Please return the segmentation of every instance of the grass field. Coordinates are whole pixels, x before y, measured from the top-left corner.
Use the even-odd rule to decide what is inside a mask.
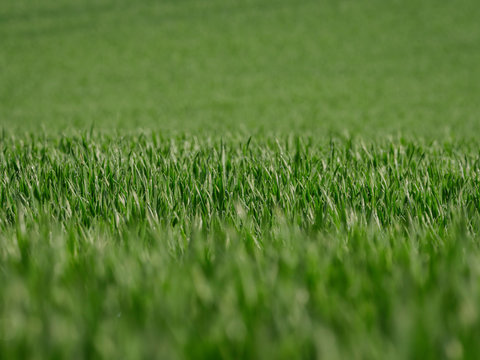
[[[234,0],[128,1],[6,0],[0,6],[0,359],[82,359],[291,358],[320,359],[477,359],[480,355],[480,29],[480,5],[474,0],[379,1]]]

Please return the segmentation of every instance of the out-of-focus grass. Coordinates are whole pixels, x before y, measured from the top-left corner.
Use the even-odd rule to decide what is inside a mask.
[[[477,147],[467,143],[425,143],[401,139],[370,143],[349,139],[334,139],[323,143],[307,137],[202,139],[195,137],[163,138],[155,133],[121,137],[94,133],[71,136],[3,137],[0,154],[0,238],[0,353],[2,358],[145,358],[272,358],[473,358],[478,354],[479,252],[480,160]]]
[[[0,125],[28,132],[40,128],[68,131],[73,128],[115,128],[125,132],[138,128],[206,133],[258,129],[315,133],[320,136],[329,131],[359,133],[368,136],[401,132],[435,138],[475,136],[480,130],[478,121],[480,90],[480,33],[478,26],[480,7],[475,0],[445,1],[307,1],[274,0],[254,1],[110,1],[19,1],[5,0],[0,7]]]
[[[2,237],[1,247],[2,265],[0,352],[4,358],[256,358],[366,358],[370,359],[443,358],[475,358],[478,354],[479,260],[478,237],[453,228],[442,234],[412,226],[410,231],[379,232],[354,224],[351,230],[329,235],[318,233],[309,236],[294,227],[280,227],[273,238],[265,237],[260,247],[252,246],[252,229],[240,232],[224,229],[207,234],[191,234],[181,255],[172,249],[187,241],[179,231],[150,232],[148,236],[135,233],[121,237],[89,230],[80,238],[53,231],[45,224],[39,224],[39,229]],[[23,255],[17,243],[29,244]]]

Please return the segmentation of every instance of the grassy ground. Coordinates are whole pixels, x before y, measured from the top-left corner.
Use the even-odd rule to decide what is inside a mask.
[[[8,1],[0,6],[0,261],[0,358],[8,358],[271,358],[446,359],[477,358],[480,352],[480,158],[479,121],[480,75],[480,7],[474,0],[444,1],[252,1],[90,1]]]
[[[2,42],[0,53],[0,124],[30,131],[42,125],[48,129],[67,130],[95,126],[102,129],[116,128],[128,131],[138,128],[195,132],[230,131],[257,128],[282,132],[294,130],[322,135],[329,131],[371,134],[397,132],[428,136],[472,136],[480,131],[478,116],[480,109],[480,33],[478,26],[480,7],[475,0],[441,1],[333,1],[251,0],[241,1],[231,0],[131,1],[43,0],[34,2],[5,0],[0,8],[0,35]]]

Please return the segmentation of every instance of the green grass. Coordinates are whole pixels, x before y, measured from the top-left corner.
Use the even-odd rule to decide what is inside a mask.
[[[80,357],[100,356],[108,358],[165,356],[169,358],[254,357],[356,357],[361,358],[474,357],[480,349],[476,340],[480,334],[477,311],[480,299],[478,230],[480,225],[480,152],[469,144],[423,143],[399,139],[368,144],[356,139],[334,139],[323,144],[306,137],[243,139],[231,136],[221,141],[193,137],[163,138],[156,133],[124,137],[89,134],[66,137],[3,138],[1,152],[1,273],[2,339],[0,351],[6,357],[70,357],[71,352]]]
[[[178,359],[197,358],[412,359],[477,359],[480,353],[480,170],[480,54],[479,5],[473,0],[445,1],[352,1],[234,0],[130,1],[6,0],[0,10],[0,359],[33,358]]]
[[[380,133],[405,133],[437,138],[446,136],[471,137],[480,132],[478,117],[480,110],[480,33],[478,26],[480,7],[475,0],[336,1],[290,0],[183,0],[143,1],[111,0],[42,0],[38,1],[4,0],[0,9],[0,84],[0,125],[25,131],[36,130],[43,125],[48,130],[69,131],[72,127],[109,129],[113,127],[127,132],[137,128],[194,132],[231,132],[261,128],[265,130],[307,132],[322,135],[330,130],[371,136]]]

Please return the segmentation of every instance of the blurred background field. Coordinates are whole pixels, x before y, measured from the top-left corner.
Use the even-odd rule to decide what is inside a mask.
[[[480,33],[478,26],[480,7],[475,0],[443,1],[378,1],[243,0],[119,1],[104,0],[96,1],[18,1],[4,0],[0,7],[0,127],[23,132],[45,128],[48,133],[89,128],[124,131],[135,129],[188,132],[235,132],[240,130],[309,133],[320,135],[339,132],[366,135],[402,134],[437,138],[454,137],[474,137],[480,130],[478,115],[480,108]]]

